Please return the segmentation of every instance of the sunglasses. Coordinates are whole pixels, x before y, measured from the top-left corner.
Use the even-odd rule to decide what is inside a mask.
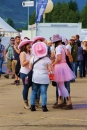
[[[16,40],[12,40],[10,41],[14,41]]]

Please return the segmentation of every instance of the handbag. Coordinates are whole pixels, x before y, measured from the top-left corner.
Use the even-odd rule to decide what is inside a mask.
[[[57,86],[57,84],[54,80],[54,74],[49,74],[50,81],[51,79],[52,81],[52,86]]]
[[[30,72],[28,74],[28,86],[31,87],[32,86],[32,82],[33,70],[34,65],[40,60],[44,58],[45,57],[42,57],[40,58],[33,63],[32,70],[30,70]]]

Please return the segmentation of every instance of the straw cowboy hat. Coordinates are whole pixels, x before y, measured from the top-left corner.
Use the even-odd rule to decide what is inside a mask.
[[[28,44],[32,45],[33,41],[34,40],[29,40],[25,39],[21,41],[18,47],[19,49],[25,45]]]
[[[70,40],[75,40],[75,36],[71,36]]]
[[[47,55],[47,47],[45,43],[43,42],[38,42],[34,44],[33,43],[32,50],[34,55],[39,58],[43,57]]]
[[[41,40],[42,42],[46,39],[45,38],[41,36],[37,36],[33,39],[33,43],[34,43],[38,40]]]
[[[63,40],[62,39],[62,37],[58,34],[54,35],[51,37],[52,42],[54,43],[55,42]]]

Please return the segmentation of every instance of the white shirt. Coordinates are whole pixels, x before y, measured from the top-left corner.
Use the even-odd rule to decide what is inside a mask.
[[[30,70],[29,68],[29,64],[23,67],[21,64],[21,67],[20,72],[26,74],[28,74]],[[31,56],[31,55],[25,53],[26,55],[26,60],[30,60]]]
[[[70,52],[71,54],[71,48],[72,48],[70,44],[66,45],[66,47]]]
[[[47,57],[44,57],[44,58],[40,60],[34,65],[33,69],[33,73],[32,82],[40,84],[49,84],[50,82],[48,74],[47,65],[51,64],[51,60]],[[35,62],[38,58],[33,56],[30,61],[31,63],[32,65],[34,61]]]
[[[66,53],[67,55],[66,46],[64,45],[60,45],[56,47],[56,57],[58,54],[62,54],[62,50],[63,48]]]

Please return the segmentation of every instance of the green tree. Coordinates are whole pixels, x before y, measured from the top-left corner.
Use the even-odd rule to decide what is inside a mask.
[[[67,16],[69,12],[69,8],[67,3],[65,2],[63,2],[61,6],[60,14],[59,17],[59,21],[62,22],[67,22]]]
[[[59,17],[60,16],[61,4],[59,1],[54,7],[54,9],[52,13],[52,22],[60,22]]]
[[[52,12],[48,13],[46,15],[46,20],[44,20],[48,23],[51,23],[52,21]]]
[[[82,26],[83,28],[87,28],[87,2],[86,4],[80,13],[80,22],[82,22]]]
[[[74,11],[78,11],[78,5],[76,1],[69,0],[71,1],[69,2],[68,3],[69,9]]]
[[[67,16],[67,22],[74,23],[76,22],[76,24],[79,20],[79,15],[78,11],[76,11],[70,10]]]
[[[15,28],[14,25],[14,23],[10,17],[9,19],[8,17],[7,22],[11,27]]]
[[[36,18],[36,11],[32,12],[34,13],[29,17],[29,23],[30,25],[35,24]]]

